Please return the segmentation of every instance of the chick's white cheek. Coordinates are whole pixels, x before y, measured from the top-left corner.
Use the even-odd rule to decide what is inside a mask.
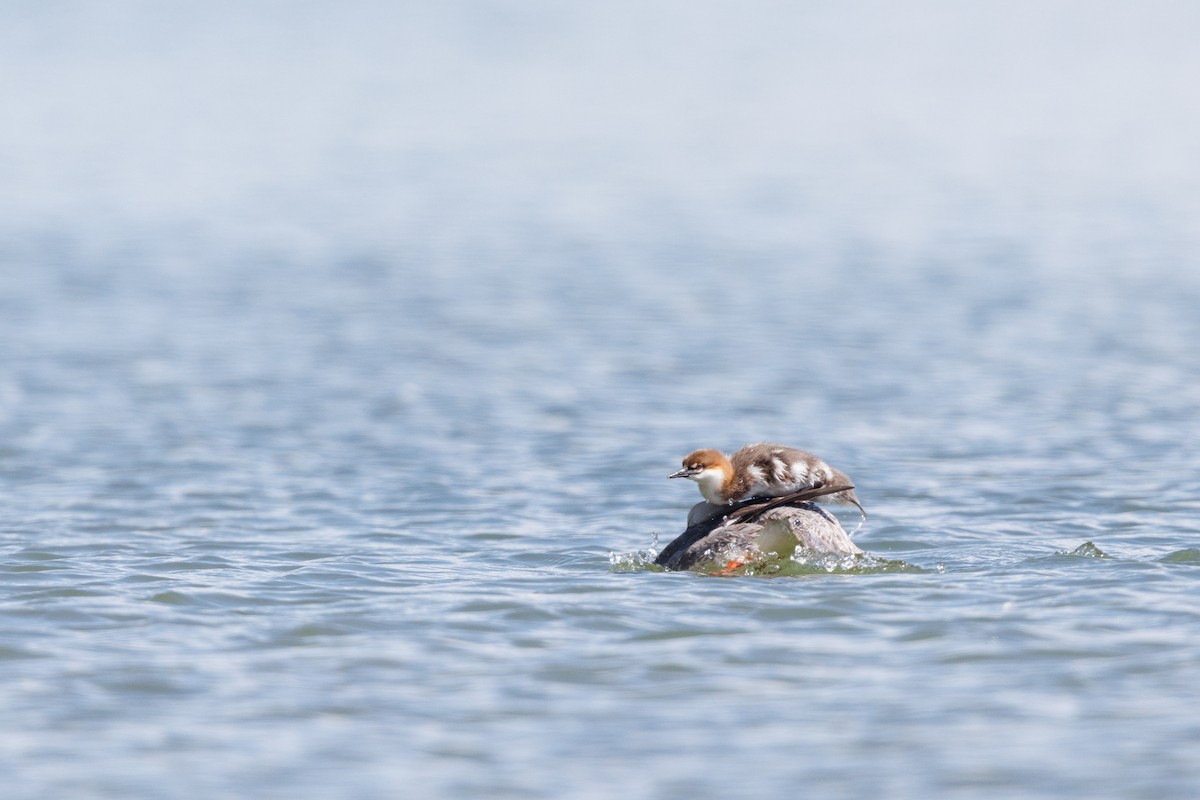
[[[696,475],[694,480],[703,487],[714,489],[719,488],[724,480],[724,474],[722,470],[714,468],[710,468],[704,470]]]

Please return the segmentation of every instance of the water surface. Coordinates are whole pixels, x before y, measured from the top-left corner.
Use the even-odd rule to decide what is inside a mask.
[[[187,13],[132,0],[100,8],[15,3],[0,18],[0,92],[0,476],[0,761],[8,797],[927,797],[1188,797],[1200,790],[1200,456],[1200,170],[1194,10],[1186,4],[909,6],[754,3],[700,10],[666,1],[585,8],[466,1],[432,6],[213,3]],[[661,573],[643,564],[682,527],[696,489],[664,479],[687,451],[773,439],[815,451],[852,475],[872,518],[855,540],[878,561],[834,570],[798,564],[773,578]]]

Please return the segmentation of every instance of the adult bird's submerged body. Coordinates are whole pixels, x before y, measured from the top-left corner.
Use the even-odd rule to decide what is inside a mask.
[[[702,502],[691,509],[688,519],[689,527],[658,554],[655,563],[669,570],[686,570],[708,564],[734,566],[769,557],[789,558],[796,550],[853,555],[863,552],[850,538],[835,517],[813,504],[810,500],[848,489],[845,485],[838,485],[809,489],[778,498],[757,498],[730,506]]]

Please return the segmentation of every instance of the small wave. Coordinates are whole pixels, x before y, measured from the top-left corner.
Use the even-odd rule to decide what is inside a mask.
[[[1111,558],[1090,540],[1082,544],[1073,550],[1069,551],[1060,551],[1055,555],[1088,558]]]
[[[1194,548],[1188,548],[1170,553],[1157,560],[1166,563],[1200,564],[1200,549]]]

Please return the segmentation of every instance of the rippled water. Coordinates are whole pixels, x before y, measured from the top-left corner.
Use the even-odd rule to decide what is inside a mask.
[[[1194,10],[1183,4],[921,7],[754,3],[705,10],[664,2],[574,8],[466,1],[433,6],[214,4],[186,13],[136,1],[91,8],[16,3],[0,12],[0,69],[38,80],[0,84],[0,431],[0,764],[7,797],[1080,797],[1190,797],[1200,790],[1200,170]],[[852,475],[872,518],[855,539],[871,556],[860,563],[814,558],[739,578],[662,572],[646,565],[683,524],[696,489],[664,478],[691,449],[768,439],[812,449]]]

